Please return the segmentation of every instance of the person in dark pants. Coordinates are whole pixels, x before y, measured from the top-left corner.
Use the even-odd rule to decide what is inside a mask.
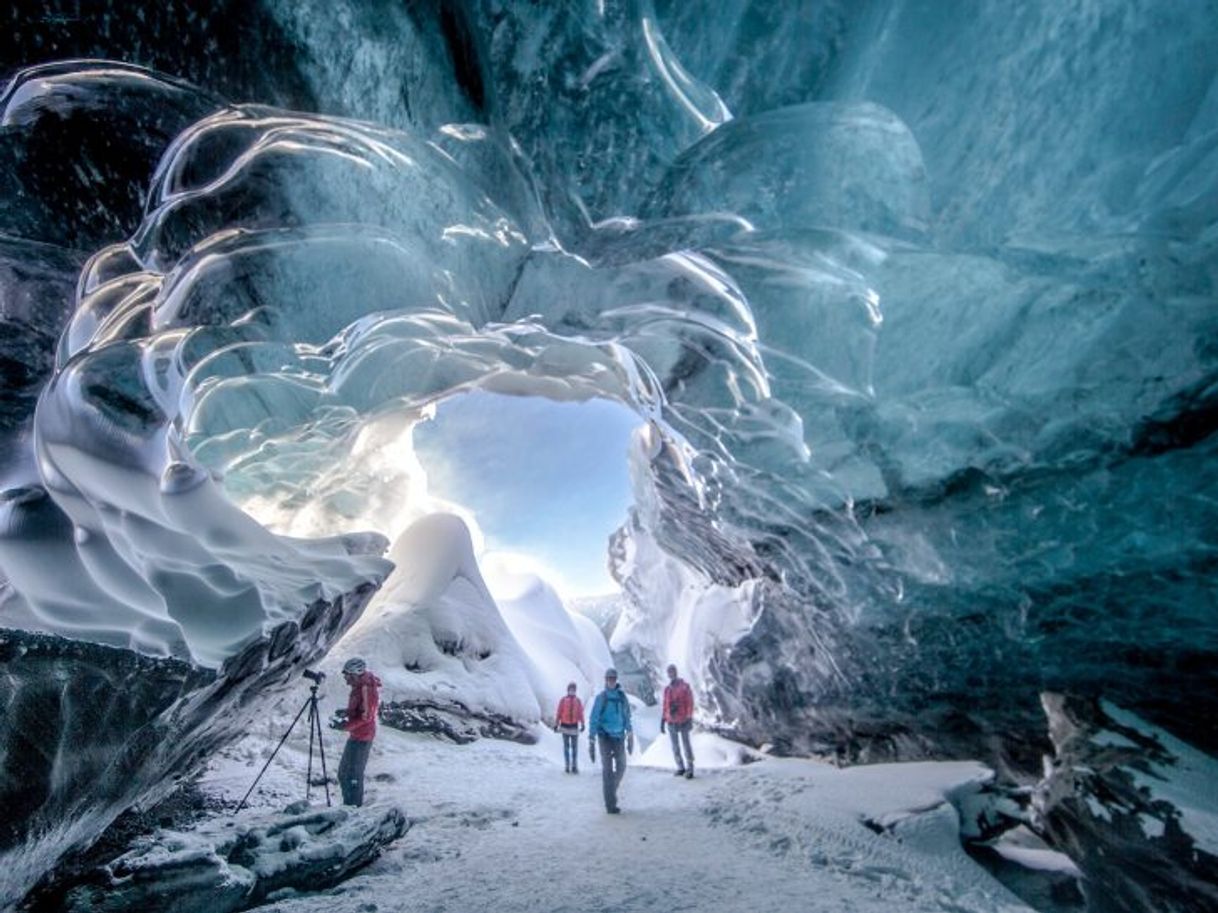
[[[363,804],[365,770],[375,734],[381,682],[367,667],[364,659],[352,658],[343,665],[342,674],[350,689],[346,719],[337,726],[347,732],[349,737],[343,752],[338,769],[338,778],[344,805],[359,806]]]
[[[667,727],[669,736],[672,740],[672,755],[677,764],[676,775],[692,780],[694,776],[694,749],[689,743],[689,731],[694,728],[694,693],[688,682],[678,676],[676,666],[668,666],[668,684],[664,686],[664,714],[660,721],[660,733]],[[685,758],[680,757],[682,746],[685,750]]]
[[[616,670],[610,667],[605,674],[605,688],[595,699],[588,723],[590,758],[595,764],[598,745],[602,755],[602,778],[603,794],[606,810],[610,814],[621,813],[617,801],[617,790],[625,774],[627,752],[633,753],[634,745],[629,702],[625,693],[618,684]]]
[[[578,774],[578,747],[579,733],[585,730],[583,706],[577,695],[577,684],[573,681],[567,685],[567,694],[559,702],[555,716],[555,726],[562,735],[563,741],[565,769],[567,773]]]

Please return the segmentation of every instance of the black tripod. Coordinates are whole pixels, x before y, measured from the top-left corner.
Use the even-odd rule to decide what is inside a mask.
[[[285,732],[274,750],[234,811],[234,814],[242,809],[275,756],[291,733],[294,727],[306,710],[308,711],[309,739],[309,750],[308,767],[306,775],[306,802],[309,798],[312,782],[313,747],[315,738],[318,746],[327,806],[332,806],[329,790],[318,698],[317,694],[320,681],[320,676],[310,688],[310,695]],[[306,673],[310,678],[321,673]]]

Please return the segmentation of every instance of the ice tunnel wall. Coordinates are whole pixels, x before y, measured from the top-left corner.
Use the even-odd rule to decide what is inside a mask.
[[[1041,689],[1101,692],[1212,748],[1215,734],[1195,701],[1213,692],[1213,422],[1218,13],[1210,3],[750,3],[573,3],[291,4],[269,1],[186,28],[263,36],[222,69],[190,40],[168,59],[153,38],[185,13],[172,3],[143,25],[116,15],[108,40],[55,22],[30,27],[63,55],[117,58],[173,72],[175,79],[117,64],[63,63],[17,75],[3,98],[4,240],[6,354],[30,367],[5,417],[23,487],[7,494],[1,563],[14,590],[6,611],[26,624],[214,664],[311,595],[383,573],[363,541],[300,542],[269,533],[238,506],[295,534],[351,533],[410,506],[410,474],[379,459],[427,404],[464,389],[623,400],[653,423],[635,458],[636,512],[611,545],[613,564],[631,603],[617,645],[689,666],[706,711],[740,736],[795,751],[848,744],[873,757],[997,750],[1030,767],[1042,746]],[[47,60],[30,35],[7,39],[13,68]],[[227,619],[202,621],[189,605],[219,605]],[[61,142],[102,133],[115,145]]]

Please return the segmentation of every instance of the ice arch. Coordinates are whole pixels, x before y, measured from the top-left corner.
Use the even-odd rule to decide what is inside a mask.
[[[224,498],[256,501],[264,515],[277,511],[294,531],[352,530],[379,514],[410,521],[408,466],[392,466],[384,447],[408,433],[411,417],[444,397],[471,387],[560,398],[611,397],[651,421],[656,516],[666,499],[703,519],[686,533],[693,562],[716,577],[735,547],[732,575],[751,560],[746,539],[714,519],[726,478],[743,452],[804,454],[797,417],[772,398],[750,311],[731,277],[706,256],[622,237],[612,262],[597,264],[555,248],[547,237],[528,238],[509,185],[495,200],[458,160],[492,159],[501,153],[492,134],[473,128],[445,128],[434,142],[368,125],[246,108],[226,108],[196,123],[173,143],[154,176],[148,215],[131,241],[100,250],[83,269],[76,304],[36,417],[36,451],[49,501],[34,494],[9,500],[12,577],[41,625],[212,665],[318,587],[342,588],[384,572],[375,559],[346,558],[342,546],[312,546],[269,537]],[[45,563],[17,561],[32,525],[58,544],[42,552],[74,573],[51,576]],[[85,603],[107,607],[80,620]],[[395,511],[372,502],[402,498]]]

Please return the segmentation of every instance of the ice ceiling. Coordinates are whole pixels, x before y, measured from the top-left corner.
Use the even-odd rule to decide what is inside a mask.
[[[467,390],[623,402],[649,424],[633,455],[635,511],[613,542],[614,571],[631,601],[620,646],[658,660],[679,653],[709,711],[741,735],[799,751],[855,737],[892,756],[969,750],[995,736],[1016,759],[1040,721],[1039,690],[1099,692],[1212,749],[1218,629],[1213,578],[1218,517],[1214,425],[1218,354],[1218,13],[1211,4],[982,2],[962,13],[932,0],[801,4],[636,2],[370,4],[263,0],[253,13],[223,4],[197,22],[172,2],[139,24],[111,11],[106,41],[62,22],[20,64],[77,56],[126,58],[176,75],[111,61],[61,59],[18,72],[0,99],[0,260],[9,383],[10,488],[4,495],[0,563],[14,591],[7,622],[214,665],[308,600],[384,577],[383,542],[410,521],[417,477],[409,430],[427,406]]]

